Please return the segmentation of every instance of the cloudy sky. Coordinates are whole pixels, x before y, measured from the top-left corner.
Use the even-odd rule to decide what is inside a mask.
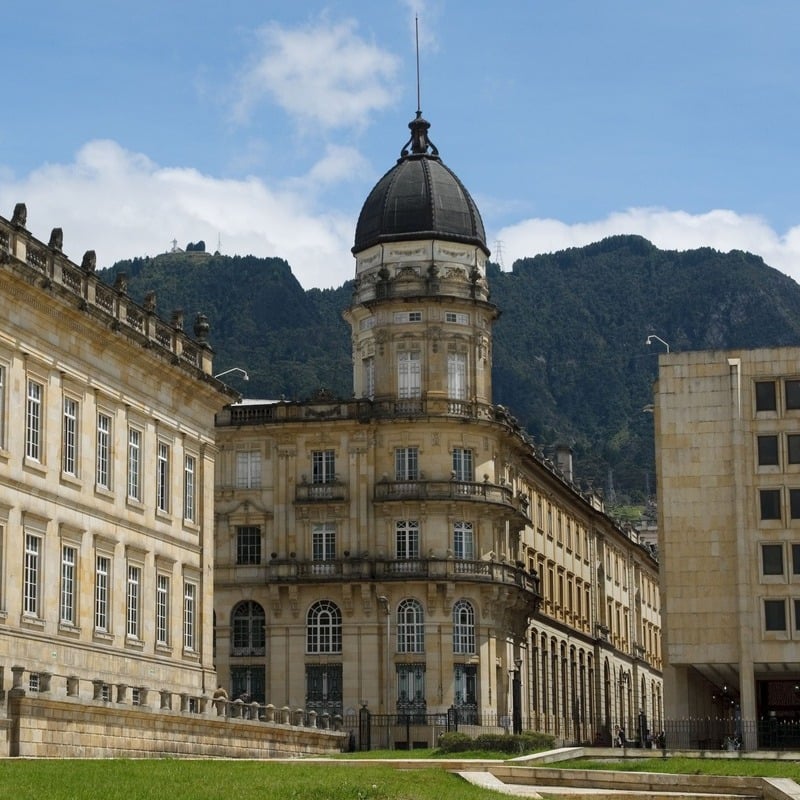
[[[413,16],[420,14],[421,107],[441,156],[469,188],[482,211],[493,256],[509,270],[515,259],[594,241],[613,233],[639,233],[664,249],[703,247],[754,251],[772,265],[800,280],[800,169],[797,150],[800,125],[800,4],[794,0],[558,0],[380,0],[300,0],[214,0],[41,0],[6,5],[0,59],[4,113],[0,116],[0,215],[10,218],[15,202],[27,203],[29,231],[46,241],[53,226],[64,228],[64,249],[74,261],[93,248],[102,267],[124,258],[156,254],[203,239],[210,251],[285,257],[304,288],[338,286],[355,271],[350,249],[360,205],[379,177],[395,163],[417,106]]]

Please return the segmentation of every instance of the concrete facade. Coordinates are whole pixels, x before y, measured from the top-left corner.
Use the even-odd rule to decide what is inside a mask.
[[[800,576],[800,351],[796,348],[765,349],[661,354],[655,394],[655,414],[659,509],[659,545],[663,607],[666,712],[669,717],[719,716],[756,723],[745,727],[746,746],[765,746],[764,734],[800,722],[800,595],[797,588]]]

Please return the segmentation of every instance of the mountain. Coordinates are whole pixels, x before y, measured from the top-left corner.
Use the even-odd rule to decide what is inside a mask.
[[[735,251],[726,254],[707,248],[681,252],[660,250],[639,236],[614,236],[595,244],[517,261],[508,273],[491,264],[488,277],[493,299],[502,312],[494,330],[494,401],[507,407],[545,451],[562,442],[573,446],[576,479],[605,489],[610,503],[640,503],[655,491],[652,415],[648,411],[662,343],[644,344],[649,334],[656,334],[674,350],[800,345],[800,285],[751,254]],[[285,260],[186,252],[120,262],[99,274],[111,284],[119,271],[127,273],[129,294],[140,303],[149,289],[156,292],[159,315],[168,318],[172,309],[183,308],[189,324],[198,311],[208,315],[217,372],[239,365],[250,373],[250,383],[230,381],[248,397],[303,399],[323,387],[342,397],[352,393],[349,329],[340,316],[351,300],[352,282],[332,290],[303,290]]]

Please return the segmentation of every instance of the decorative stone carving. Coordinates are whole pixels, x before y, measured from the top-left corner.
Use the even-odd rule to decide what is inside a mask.
[[[145,294],[144,302],[144,306],[145,310],[149,313],[155,313],[156,309],[156,292],[151,290]]]
[[[63,232],[62,228],[57,227],[52,229],[48,245],[52,249],[62,253],[63,245]]]
[[[82,257],[81,268],[87,272],[94,272],[96,268],[96,252],[93,250],[87,250]]]
[[[22,228],[26,228],[27,216],[27,209],[25,203],[17,203],[14,208],[13,216],[11,221],[12,225]]]
[[[114,289],[121,295],[127,295],[128,287],[128,278],[127,273],[123,272],[119,272],[115,278]]]
[[[210,327],[207,316],[199,312],[196,316],[194,326],[194,335],[197,340],[202,343],[206,343],[208,338]]]

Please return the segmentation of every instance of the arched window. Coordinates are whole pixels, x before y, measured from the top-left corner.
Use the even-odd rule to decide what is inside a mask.
[[[424,614],[422,605],[417,600],[406,599],[400,602],[397,612],[397,651],[401,653],[424,653]]]
[[[307,617],[307,653],[342,653],[342,617],[340,609],[333,602],[326,600],[315,602],[309,610]]]
[[[460,654],[475,654],[475,618],[473,606],[467,600],[461,599],[454,604],[453,613],[453,652]]]
[[[265,613],[261,605],[253,601],[245,601],[238,604],[233,610],[231,619],[232,637],[232,648],[231,655],[236,656],[265,655]]]

